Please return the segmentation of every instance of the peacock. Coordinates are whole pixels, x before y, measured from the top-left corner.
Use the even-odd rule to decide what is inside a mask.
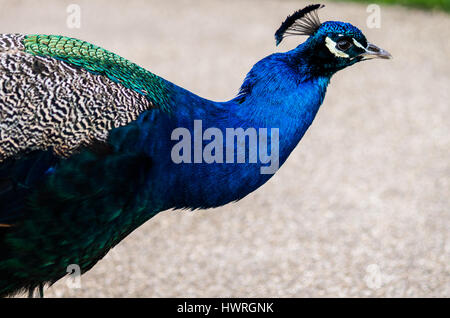
[[[286,160],[310,126],[324,99],[332,74],[358,62],[376,58],[392,58],[388,52],[368,42],[362,31],[351,24],[337,21],[320,22],[317,11],[324,5],[314,4],[297,11],[287,17],[275,34],[277,46],[286,36],[303,35],[308,38],[292,50],[267,56],[254,65],[245,78],[237,95],[229,101],[217,102],[202,98],[109,51],[81,40],[58,35],[1,34],[0,40],[0,296],[8,296],[27,291],[31,297],[36,292],[43,298],[43,289],[66,275],[68,266],[76,264],[83,274],[90,269],[124,238],[159,212],[174,209],[196,210],[217,207],[243,198],[268,181]],[[230,129],[240,130],[244,135],[228,135]]]

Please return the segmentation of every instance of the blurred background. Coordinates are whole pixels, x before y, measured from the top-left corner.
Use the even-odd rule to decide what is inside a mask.
[[[216,209],[192,212],[168,211],[159,214],[126,238],[77,283],[64,278],[46,291],[46,297],[350,297],[364,296],[425,297],[450,296],[450,44],[450,0],[378,0],[345,2],[321,1],[327,5],[319,14],[322,21],[337,20],[349,22],[361,28],[369,40],[390,52],[395,59],[360,63],[333,76],[324,102],[312,126],[280,171],[264,186],[239,202]],[[231,1],[207,0],[134,1],[15,1],[0,1],[0,32],[60,34],[82,39],[112,51],[201,96],[215,100],[225,100],[234,97],[246,74],[256,61],[276,51],[288,51],[303,41],[305,37],[289,37],[275,48],[274,33],[286,16],[310,3],[305,1],[247,0]]]

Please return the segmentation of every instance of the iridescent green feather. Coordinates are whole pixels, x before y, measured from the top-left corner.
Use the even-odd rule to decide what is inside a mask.
[[[169,100],[170,95],[165,81],[161,78],[139,66],[113,53],[87,42],[68,37],[53,35],[29,35],[24,38],[25,51],[34,55],[51,57],[62,60],[85,69],[90,72],[104,75],[112,80],[121,84],[128,88],[132,89],[145,96],[156,107],[166,110],[168,110]]]

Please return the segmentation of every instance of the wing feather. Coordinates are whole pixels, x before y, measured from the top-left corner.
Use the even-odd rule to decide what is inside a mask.
[[[145,111],[157,107],[161,109],[161,105],[157,105],[143,92],[148,93],[144,88],[138,89],[133,88],[142,80],[137,75],[152,74],[128,61],[111,53],[82,41],[57,36],[58,40],[48,36],[0,35],[0,163],[8,158],[32,151],[51,149],[57,156],[68,157],[80,148],[89,145],[95,140],[105,141],[111,129],[129,124]],[[72,48],[72,52],[94,52],[93,56],[84,57],[73,53],[63,55],[64,47],[61,42]],[[127,76],[134,79],[127,86],[124,80]],[[151,93],[158,95],[162,94],[159,85],[157,91]],[[112,75],[122,79],[113,81]]]

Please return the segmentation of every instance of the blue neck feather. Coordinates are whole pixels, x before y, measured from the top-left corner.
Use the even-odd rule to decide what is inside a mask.
[[[266,182],[273,175],[260,173],[261,163],[219,163],[185,163],[175,164],[171,159],[171,150],[178,140],[171,140],[171,132],[178,127],[187,128],[194,136],[194,120],[201,120],[203,131],[210,127],[219,128],[225,136],[225,128],[257,128],[279,128],[279,165],[281,166],[298,143],[312,122],[324,98],[330,76],[318,76],[311,73],[311,66],[303,59],[306,42],[292,51],[270,55],[257,63],[248,74],[237,97],[227,102],[215,102],[204,99],[167,81],[171,88],[171,114],[154,109],[145,113],[134,123],[139,132],[138,143],[125,143],[142,150],[152,158],[154,166],[150,173],[147,191],[153,206],[161,209],[178,208],[205,208],[219,206],[242,198]],[[166,189],[180,189],[175,193]]]

